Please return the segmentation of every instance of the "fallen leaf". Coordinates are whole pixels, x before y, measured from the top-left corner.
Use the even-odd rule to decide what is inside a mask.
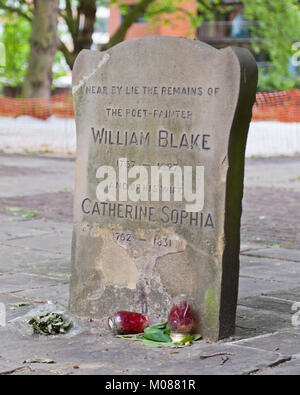
[[[54,360],[45,358],[38,357],[34,357],[34,358],[29,360],[25,360],[24,363],[39,363],[52,364],[57,363]]]
[[[11,306],[15,307],[28,306],[31,304],[28,302],[18,302],[16,303],[11,304]]]
[[[23,214],[22,213],[22,218],[32,218],[36,216],[37,216],[38,212],[39,211],[36,210],[32,211],[28,211]]]

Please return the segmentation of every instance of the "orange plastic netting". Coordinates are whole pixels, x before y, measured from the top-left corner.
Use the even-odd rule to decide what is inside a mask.
[[[253,121],[268,121],[291,122],[300,122],[300,90],[296,89],[286,91],[264,92],[257,93],[256,98],[256,102],[253,109]]]
[[[24,115],[30,116],[41,119],[46,119],[53,115],[62,118],[72,118],[74,115],[72,100],[72,94],[70,92],[63,94],[59,94],[43,99],[25,99],[5,97],[0,97],[0,116],[13,117]],[[300,90],[294,89],[289,91],[261,92],[257,93],[256,98],[256,102],[253,108],[253,121],[269,121],[292,122],[300,122]]]
[[[72,100],[72,96],[70,92],[65,94],[54,95],[47,98],[27,99],[4,97],[0,97],[0,116],[17,117],[21,115],[26,115],[41,119],[46,119],[53,115],[57,117],[66,118],[70,118],[74,117],[73,107]]]

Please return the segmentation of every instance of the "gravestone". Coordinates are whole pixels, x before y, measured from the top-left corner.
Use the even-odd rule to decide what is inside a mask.
[[[73,92],[77,132],[77,149],[70,299],[70,309],[79,314],[105,320],[120,309],[147,313],[152,320],[158,322],[166,318],[173,296],[184,292],[189,297],[197,318],[197,329],[205,338],[216,340],[234,334],[238,286],[241,206],[243,192],[244,156],[248,129],[255,97],[257,80],[257,67],[254,59],[248,50],[241,48],[229,48],[218,50],[201,42],[180,38],[158,36],[126,41],[103,53],[85,50],[78,55],[73,72]]]

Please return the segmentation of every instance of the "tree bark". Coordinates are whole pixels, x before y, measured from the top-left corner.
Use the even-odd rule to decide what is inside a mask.
[[[58,35],[57,30],[59,7],[59,0],[34,0],[34,15],[32,25],[32,33],[30,41],[30,53],[28,70],[24,81],[22,93],[23,97],[36,98],[48,97],[50,95],[52,80],[52,67],[57,49],[58,45]]]
[[[94,30],[94,26],[96,19],[97,6],[96,5],[96,0],[80,0],[77,11],[79,16],[78,34],[74,36],[74,52],[77,56],[82,49],[90,49],[93,42],[92,37]]]
[[[71,70],[77,56],[82,49],[88,49],[91,47],[97,8],[96,5],[96,0],[80,0],[77,10],[77,15],[75,18],[67,9],[64,17],[67,23],[70,32],[72,36],[74,46],[72,51],[69,50],[65,44],[61,41],[60,42],[59,48],[63,54]],[[101,50],[105,50],[123,41],[128,30],[137,19],[146,12],[147,8],[154,0],[141,0],[133,6],[128,12],[124,19],[123,23],[112,37],[108,43],[102,46]],[[80,19],[84,20],[83,26],[81,26]]]

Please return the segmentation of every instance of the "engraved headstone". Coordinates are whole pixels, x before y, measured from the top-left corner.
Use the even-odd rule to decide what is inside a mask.
[[[82,51],[77,58],[73,72],[73,88],[77,133],[77,151],[70,301],[71,310],[80,314],[105,320],[120,309],[146,313],[154,320],[160,321],[166,318],[172,296],[185,292],[192,302],[197,319],[197,332],[213,341],[234,334],[239,269],[240,223],[242,205],[245,145],[257,85],[257,67],[254,59],[248,50],[240,48],[216,49],[198,41],[167,37],[149,37],[124,42],[105,52]]]

